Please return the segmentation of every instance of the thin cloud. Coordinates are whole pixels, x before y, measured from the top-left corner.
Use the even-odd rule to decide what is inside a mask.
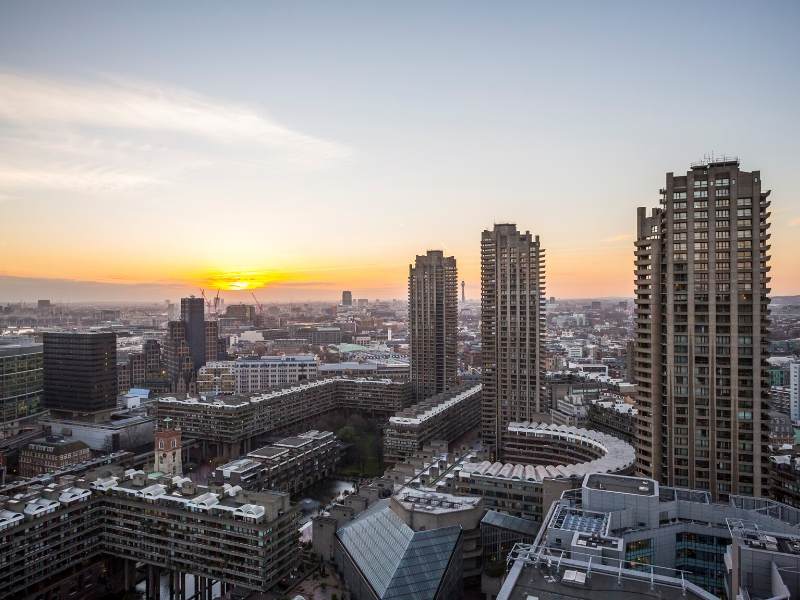
[[[18,168],[14,169],[0,169],[0,187],[73,190],[114,190],[124,188],[158,183],[158,179],[141,174],[95,169],[70,169],[34,170]],[[0,193],[0,203],[4,196]]]
[[[795,227],[800,226],[800,216],[789,221],[789,225],[792,227]]]
[[[340,144],[295,131],[250,108],[206,98],[192,92],[146,83],[121,82],[81,84],[24,76],[12,73],[0,73],[0,121],[24,127],[54,124],[87,128],[131,130],[141,132],[169,132],[198,137],[219,143],[228,144],[245,142],[260,146],[268,146],[316,160],[334,160],[348,157],[351,150]]]

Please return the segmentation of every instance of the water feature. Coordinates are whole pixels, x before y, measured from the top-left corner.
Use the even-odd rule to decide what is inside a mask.
[[[301,523],[305,523],[313,516],[323,510],[332,503],[355,491],[355,485],[353,481],[329,478],[323,480],[308,488],[303,492],[302,496],[298,501],[299,506],[302,513]]]

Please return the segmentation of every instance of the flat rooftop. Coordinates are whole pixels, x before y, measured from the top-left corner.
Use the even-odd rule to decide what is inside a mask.
[[[650,479],[615,475],[603,474],[589,474],[583,486],[591,489],[646,496],[651,496],[655,494],[655,482]]]
[[[275,458],[284,454],[288,453],[288,448],[281,448],[273,446],[265,446],[248,453],[248,457],[263,458],[270,459]]]
[[[44,344],[35,342],[32,338],[13,336],[0,336],[0,356],[12,356],[36,353],[42,353]]]
[[[742,545],[754,550],[759,550],[774,553],[800,555],[800,535],[788,535],[784,533],[772,532],[761,530],[756,522],[737,519],[726,519],[732,536]]]
[[[262,463],[245,458],[240,458],[225,464],[219,467],[227,477],[232,472],[242,473],[252,468],[260,467]]]
[[[652,590],[649,579],[643,576],[641,580],[625,578],[619,580],[613,575],[593,570],[589,577],[584,570],[568,568],[557,573],[541,567],[527,566],[521,571],[513,588],[508,596],[504,596],[502,600],[554,600],[575,599],[598,600],[643,599],[680,600],[708,597],[695,595],[688,589],[684,595],[682,588],[663,585],[658,585]]]
[[[293,436],[279,440],[274,445],[280,448],[299,448],[306,445],[311,444],[313,440],[310,438],[306,438],[297,436]]]

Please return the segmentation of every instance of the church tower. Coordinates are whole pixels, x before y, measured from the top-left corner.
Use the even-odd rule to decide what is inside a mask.
[[[162,422],[155,432],[155,453],[154,470],[164,474],[174,476],[183,474],[182,468],[181,449],[181,429],[173,426],[172,419],[167,416]]]

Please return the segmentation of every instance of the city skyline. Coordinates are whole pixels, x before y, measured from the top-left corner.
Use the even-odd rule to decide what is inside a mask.
[[[0,220],[0,300],[47,298],[91,301],[176,299],[201,288],[246,289],[222,294],[229,301],[250,301],[253,288],[261,301],[336,300],[344,288],[366,298],[404,298],[407,257],[427,248],[457,257],[469,299],[479,298],[480,232],[495,223],[514,222],[536,231],[548,253],[548,297],[633,297],[634,208],[655,202],[665,169],[680,173],[707,154],[729,154],[760,166],[773,191],[773,295],[800,294],[800,207],[794,175],[800,130],[793,108],[800,104],[800,43],[794,34],[798,5],[777,3],[770,12],[739,4],[721,14],[712,3],[696,9],[692,19],[716,24],[703,34],[648,25],[675,17],[671,8],[619,3],[601,7],[511,5],[499,13],[478,7],[460,11],[456,21],[445,7],[405,12],[376,7],[361,11],[254,4],[235,14],[221,7],[187,17],[186,6],[161,7],[157,21],[146,7],[90,4],[51,8],[46,19],[29,3],[6,3],[0,23]],[[754,79],[720,104],[721,81],[716,72]],[[745,22],[771,32],[768,38],[729,35]],[[687,77],[687,63],[709,76]]]
[[[269,0],[140,2],[7,0],[0,2],[0,537],[0,598],[183,600],[294,598],[431,600],[654,597],[664,600],[800,597],[800,182],[800,2],[528,2],[282,3]]]

